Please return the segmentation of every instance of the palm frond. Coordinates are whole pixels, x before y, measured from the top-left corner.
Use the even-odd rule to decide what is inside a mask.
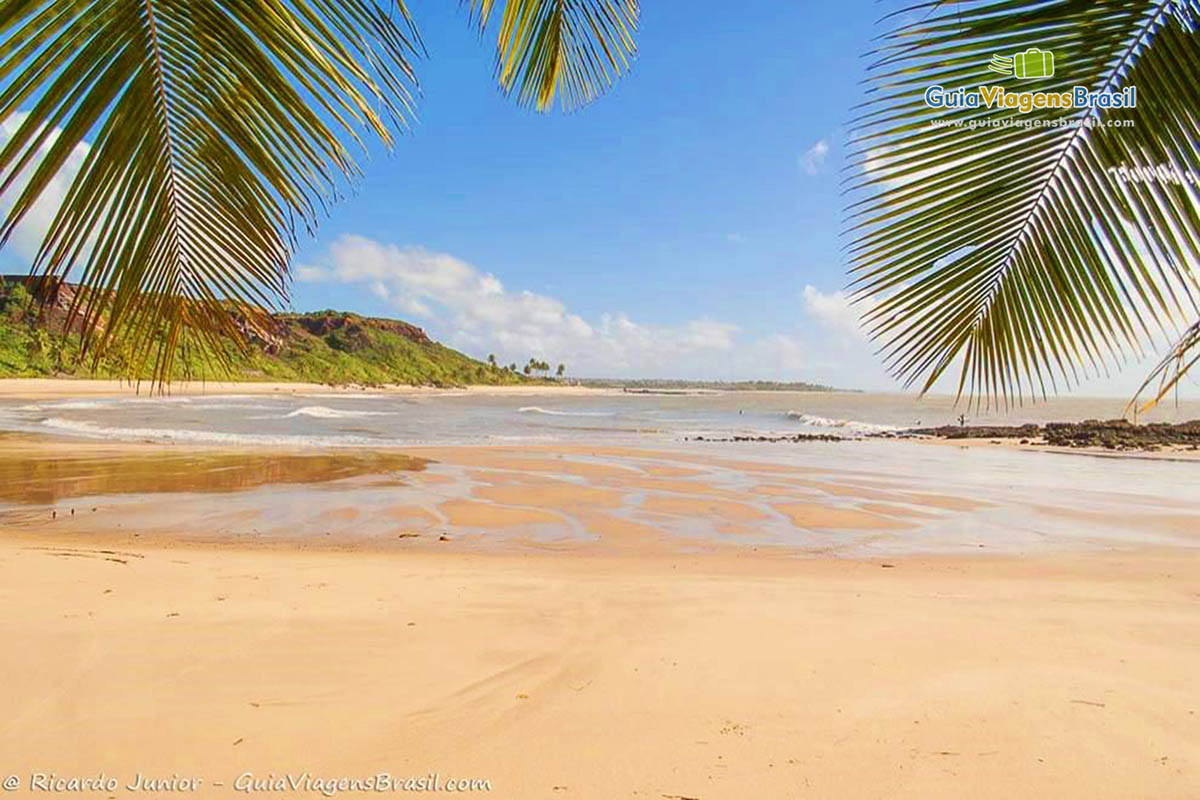
[[[570,110],[591,102],[627,70],[636,52],[635,35],[639,16],[639,0],[503,0],[503,10],[500,14],[497,48],[497,75],[501,88],[507,93],[515,92],[520,104],[549,112],[556,100],[565,109]],[[470,13],[481,29],[486,29],[495,11],[496,0],[470,0]]]
[[[1139,412],[1145,412],[1153,408],[1175,389],[1184,377],[1200,360],[1200,320],[1187,328],[1143,383],[1128,406],[1127,411],[1135,409]],[[1153,391],[1153,396],[1146,403],[1140,403],[1140,397],[1157,382],[1157,386]]]
[[[1049,393],[1140,352],[1148,338],[1174,332],[1180,319],[1194,315],[1200,290],[1200,222],[1197,185],[1123,182],[1118,170],[1170,165],[1181,174],[1200,175],[1200,49],[1194,28],[1198,4],[1165,0],[968,0],[923,3],[882,38],[871,63],[869,97],[858,109],[848,190],[855,195],[848,212],[851,269],[856,296],[877,299],[863,319],[894,374],[925,391],[957,364],[959,394],[1004,403]],[[1025,114],[1016,109],[976,107],[948,110],[928,107],[923,94],[931,84],[951,89],[1000,85],[1011,91],[1069,92],[1076,86],[1112,92],[1136,85],[1137,107],[1129,109],[1047,109]],[[1032,81],[999,76],[1016,55],[1033,47],[1054,52],[1054,76]]]
[[[75,308],[94,353],[116,338],[155,362],[155,374],[165,379],[182,332],[191,328],[214,342],[223,334],[237,336],[229,309],[253,316],[286,295],[288,267],[298,225],[312,230],[344,178],[358,173],[349,145],[368,131],[390,145],[393,127],[409,119],[414,78],[410,62],[419,45],[402,1],[387,8],[366,0],[6,0],[0,7],[0,120],[22,119],[14,134],[0,151],[0,194],[12,192],[16,199],[0,225],[0,243],[6,241],[77,148],[88,142],[86,157],[47,233],[32,268],[53,278],[76,277],[82,285]]]

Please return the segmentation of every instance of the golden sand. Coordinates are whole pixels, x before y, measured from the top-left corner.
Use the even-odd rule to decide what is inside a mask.
[[[862,510],[832,507],[811,503],[774,503],[773,507],[787,516],[796,525],[800,527],[819,529],[854,529],[867,530],[884,528],[893,529],[916,527],[911,524],[866,508]],[[869,508],[878,508],[877,504],[869,504]]]
[[[1035,559],[890,559],[889,563],[731,555],[496,556],[171,545],[6,535],[0,542],[0,634],[8,645],[0,669],[6,700],[0,743],[7,771],[118,775],[187,773],[227,784],[241,772],[308,771],[331,776],[428,773],[490,779],[496,798],[694,797],[715,800],[754,797],[922,798],[937,797],[1187,798],[1200,780],[1198,559],[1192,555],[1080,556]],[[210,785],[201,797],[235,796]]]

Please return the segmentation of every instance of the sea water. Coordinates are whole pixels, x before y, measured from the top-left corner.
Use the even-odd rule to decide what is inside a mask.
[[[0,401],[0,429],[101,439],[168,441],[221,444],[376,447],[448,444],[595,442],[662,445],[691,439],[824,433],[852,438],[905,429],[956,424],[963,413],[969,426],[1118,418],[1126,410],[1124,400],[1111,398],[1060,398],[1003,409],[969,410],[949,397],[837,392],[700,392],[684,394],[601,393],[576,395],[532,390],[527,393],[490,394],[479,392],[416,394],[353,392],[265,395],[204,395],[69,399],[40,401]],[[1200,418],[1200,401],[1162,404],[1142,421],[1181,421]]]

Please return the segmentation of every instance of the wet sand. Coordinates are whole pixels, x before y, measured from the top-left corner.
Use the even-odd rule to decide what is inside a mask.
[[[854,469],[770,460],[773,445],[734,451],[574,445],[406,448],[403,452],[356,449],[283,449],[79,441],[11,435],[0,438],[0,524],[21,528],[45,525],[57,534],[116,534],[221,543],[225,541],[421,547],[452,542],[455,551],[547,550],[599,554],[627,546],[631,529],[646,533],[637,548],[677,553],[758,547],[796,554],[865,557],[910,553],[1011,555],[1168,545],[1200,548],[1200,511],[1190,499],[1169,492],[1065,492],[1049,488],[1038,491],[992,479],[959,484],[939,483],[939,491],[930,491],[917,475],[867,456]],[[924,445],[884,442],[875,446],[901,452]]]
[[[1030,513],[1065,537],[1056,547],[1015,555],[977,526],[1016,510],[1001,489],[987,498],[923,490],[917,480],[874,469],[834,470],[767,463],[744,455],[603,447],[423,448],[400,454],[245,450],[0,438],[6,507],[0,514],[0,627],[5,713],[0,722],[0,771],[68,776],[196,776],[205,782],[196,797],[231,797],[238,774],[358,777],[380,772],[491,780],[493,798],[963,797],[1188,798],[1200,781],[1200,550],[1187,548],[1200,530],[1190,499],[1148,501],[1119,521],[1130,531],[1175,538],[1176,548],[1108,541],[1111,519],[1068,498]],[[956,543],[983,555],[903,555],[905,537]]]

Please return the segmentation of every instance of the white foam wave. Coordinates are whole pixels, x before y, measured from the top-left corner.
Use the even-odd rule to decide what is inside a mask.
[[[29,411],[34,412],[52,410],[93,410],[111,406],[118,401],[112,400],[68,400],[66,401],[42,402],[14,407],[18,411]]]
[[[386,415],[392,412],[336,409],[324,406],[304,406],[284,415],[284,418],[293,418],[301,416],[324,419],[336,419]]]
[[[17,411],[34,412],[38,412],[50,409],[75,410],[97,409],[106,405],[99,401],[71,401],[63,403],[36,403],[27,405],[17,406],[13,409]]]
[[[249,434],[202,430],[113,427],[100,426],[90,422],[51,417],[41,421],[42,426],[65,434],[109,440],[151,440],[175,442],[209,443],[235,445],[316,446],[365,446],[376,447],[408,444],[398,441],[358,436],[321,436]]]
[[[112,404],[108,401],[68,401],[54,404],[50,407],[60,410],[88,410],[102,408]]]
[[[15,407],[21,411],[57,411],[115,409],[131,406],[164,405],[174,406],[187,405],[200,409],[253,408],[270,408],[255,401],[253,395],[229,395],[185,396],[158,396],[114,397],[98,399],[71,399],[59,401],[46,401]]]
[[[580,411],[576,412],[546,409],[535,406],[528,406],[517,409],[519,413],[548,415],[555,416],[592,417],[610,417],[615,415],[611,412],[586,412]]]
[[[901,430],[900,427],[853,420],[831,418],[813,415],[797,411],[787,411],[786,416],[804,425],[814,427],[838,429],[860,434],[880,433],[891,432]]]

